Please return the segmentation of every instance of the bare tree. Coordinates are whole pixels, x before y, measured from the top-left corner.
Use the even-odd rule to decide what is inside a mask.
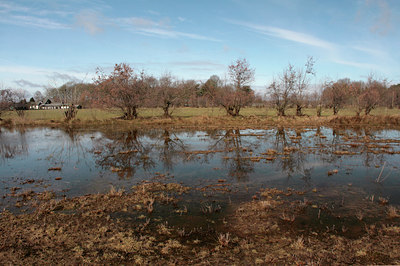
[[[34,100],[37,102],[43,101],[45,97],[42,93],[42,92],[38,90],[38,91],[35,92],[33,96]]]
[[[295,85],[297,75],[296,71],[293,65],[289,64],[287,68],[283,72],[280,76],[271,83],[267,89],[271,93],[271,98],[274,104],[279,116],[285,116],[285,112],[288,107],[293,94],[295,93],[296,83]]]
[[[304,68],[299,68],[298,70],[294,70],[295,72],[294,79],[294,85],[293,102],[296,106],[296,115],[298,116],[302,116],[302,108],[304,107],[305,101],[305,95],[310,83],[310,76],[314,76],[315,74],[314,66],[315,62],[312,56],[308,57],[308,58]]]
[[[229,116],[238,116],[242,107],[250,104],[254,98],[254,92],[249,86],[254,79],[255,70],[251,68],[246,59],[238,59],[228,67],[228,73],[232,84],[222,86],[220,80],[215,76],[213,76],[208,80],[203,88],[207,90],[207,93],[216,104],[223,106]]]
[[[13,99],[12,90],[10,89],[1,89],[0,92],[0,118],[4,111],[10,110],[10,108],[13,104]]]
[[[322,96],[323,100],[326,104],[328,106],[333,109],[333,114],[336,115],[338,114],[339,110],[343,107],[346,102],[348,96],[349,96],[350,85],[350,81],[347,77],[346,79],[341,79],[335,82],[327,82],[323,91]]]
[[[241,59],[238,59],[228,67],[228,73],[233,84],[237,91],[238,90],[244,90],[248,89],[249,85],[254,81],[255,70],[251,68],[250,69],[250,65],[245,58]]]
[[[377,106],[380,101],[382,101],[381,96],[384,96],[383,95],[387,88],[386,81],[384,80],[378,80],[374,78],[372,74],[370,74],[364,88],[361,93],[359,97],[360,99],[360,107],[364,109],[364,111],[365,115],[369,115],[372,110]]]
[[[155,103],[156,106],[160,106],[163,110],[163,116],[167,118],[171,117],[171,112],[170,108],[175,106],[179,104],[183,99],[186,92],[186,88],[183,84],[183,82],[179,82],[174,79],[170,74],[166,74],[159,78],[158,85],[154,93],[154,97],[150,100]]]
[[[218,102],[217,99],[219,95],[218,94],[220,89],[223,85],[223,84],[220,78],[216,75],[213,75],[202,85],[200,94],[205,96],[212,101],[212,106],[213,106],[219,103]]]
[[[27,93],[25,90],[21,89],[16,89],[18,90],[11,90],[12,94],[11,93],[12,97],[13,107],[19,117],[24,117],[25,115],[25,111],[29,109],[29,106],[26,100],[26,97]]]
[[[112,73],[107,75],[99,68],[97,72],[98,76],[95,80],[96,87],[95,91],[96,93],[92,100],[100,106],[113,107],[120,108],[123,112],[123,117],[126,119],[133,119],[138,117],[138,109],[145,102],[148,91],[148,86],[146,82],[146,76],[143,72],[138,75],[134,73],[133,69],[127,63],[123,63],[119,64],[116,64]]]

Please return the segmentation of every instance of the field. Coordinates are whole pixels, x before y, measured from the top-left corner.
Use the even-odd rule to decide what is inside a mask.
[[[400,109],[379,108],[372,110],[371,115],[355,118],[356,113],[354,109],[350,108],[341,109],[337,116],[332,116],[332,109],[323,109],[321,118],[316,116],[316,112],[314,108],[307,108],[303,110],[304,116],[300,117],[295,117],[295,109],[288,109],[286,117],[278,117],[274,108],[259,108],[251,107],[242,109],[239,117],[233,117],[227,116],[225,110],[217,107],[211,108],[200,108],[185,107],[172,109],[172,118],[162,118],[162,109],[158,108],[147,108],[139,109],[139,115],[138,119],[130,121],[124,121],[120,118],[122,114],[119,109],[83,109],[78,111],[77,116],[74,120],[69,122],[77,125],[106,124],[119,122],[128,124],[133,123],[137,125],[165,125],[170,124],[181,126],[219,126],[223,125],[230,126],[294,125],[331,125],[333,120],[334,123],[377,125],[397,125],[400,118]],[[64,124],[64,110],[27,110],[23,117],[19,117],[16,112],[7,112],[2,114],[3,124],[26,125],[33,125]]]

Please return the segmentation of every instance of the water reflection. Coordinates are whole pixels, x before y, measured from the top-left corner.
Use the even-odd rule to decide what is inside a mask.
[[[15,156],[26,155],[28,154],[28,143],[26,137],[25,130],[15,131],[5,131],[5,129],[1,130],[0,131],[0,156],[1,160],[14,158]]]
[[[0,129],[0,175],[5,183],[17,177],[24,178],[47,178],[51,180],[61,175],[66,185],[73,189],[85,187],[86,191],[99,190],[111,182],[129,182],[151,178],[155,172],[170,173],[175,176],[175,180],[193,184],[202,178],[226,178],[233,182],[270,185],[275,180],[285,180],[286,184],[299,184],[303,186],[314,186],[319,182],[326,182],[327,172],[339,169],[336,179],[329,182],[358,182],[362,185],[371,186],[372,182],[367,184],[361,184],[363,180],[374,181],[385,163],[384,175],[390,173],[386,183],[400,185],[398,180],[394,178],[399,172],[396,165],[399,158],[400,132],[383,130],[330,128],[320,127],[309,129],[289,129],[280,127],[267,130],[243,130],[239,129],[196,131],[164,129],[141,130],[134,128],[118,130],[76,130],[72,128],[58,129],[40,128],[21,130]],[[47,170],[55,165],[63,169],[55,174]]]
[[[158,140],[159,144],[155,146],[158,157],[159,162],[161,162],[165,171],[173,171],[173,166],[183,160],[188,158],[185,155],[185,151],[187,150],[187,146],[183,140],[179,138],[175,132],[171,133],[169,129],[165,129],[160,132],[158,137],[159,141]]]
[[[108,169],[117,173],[120,178],[129,178],[134,177],[137,169],[140,168],[147,171],[155,166],[155,160],[149,156],[152,149],[152,146],[150,142],[145,140],[146,138],[145,134],[136,129],[132,129],[125,132],[105,132],[102,137],[95,140],[93,144],[93,152],[96,159],[96,164],[100,166],[103,169]]]

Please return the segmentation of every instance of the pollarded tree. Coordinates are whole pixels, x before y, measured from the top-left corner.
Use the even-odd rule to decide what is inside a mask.
[[[387,88],[386,81],[384,80],[378,80],[376,79],[371,75],[370,74],[364,88],[361,93],[359,97],[360,99],[360,105],[364,110],[365,115],[369,115],[371,111],[375,108],[382,99],[381,99],[385,92]]]
[[[267,90],[270,94],[271,99],[274,104],[278,114],[278,116],[285,116],[285,112],[288,107],[292,97],[295,92],[296,85],[296,81],[297,73],[293,65],[289,64],[287,68],[282,71],[284,72],[268,86]]]
[[[164,113],[163,116],[167,118],[171,117],[170,107],[173,107],[181,99],[182,95],[182,88],[173,78],[170,74],[166,74],[159,78],[158,85],[156,88],[154,101],[155,99],[156,104],[162,108]]]
[[[115,65],[112,73],[108,75],[104,74],[104,72],[100,70],[96,71],[98,75],[95,81],[96,86],[95,90],[96,94],[94,98],[93,97],[94,102],[101,106],[105,106],[110,108],[115,107],[120,108],[123,112],[123,117],[129,120],[137,118],[138,114],[138,108],[142,106],[146,99],[148,91],[148,87],[146,75],[143,72],[138,75],[134,71],[127,63],[121,63]]]
[[[329,82],[326,84],[322,94],[323,101],[327,104],[326,105],[333,109],[333,115],[337,115],[339,111],[344,105],[349,95],[350,87],[350,81],[347,77],[346,79],[341,79],[335,82]]]
[[[223,85],[223,84],[220,78],[216,75],[212,75],[201,87],[200,91],[200,95],[204,96],[211,100],[212,104],[212,106],[215,106],[217,103],[218,105],[217,96],[218,92]]]
[[[300,68],[296,70],[294,70],[295,72],[294,79],[294,85],[293,102],[296,106],[296,115],[298,116],[302,116],[302,109],[304,106],[306,102],[306,92],[309,86],[310,82],[310,77],[315,75],[314,65],[315,63],[313,57],[308,57],[307,61],[305,65],[305,68]]]
[[[238,59],[228,67],[228,73],[232,84],[223,86],[217,76],[212,76],[202,87],[207,91],[207,95],[216,103],[224,108],[229,116],[238,116],[242,107],[250,104],[254,98],[254,91],[250,87],[251,82],[254,80],[254,76],[255,70],[251,68],[246,59]]]
[[[385,105],[390,108],[398,107],[399,109],[400,105],[400,84],[395,84],[397,85],[391,85],[386,91],[384,97],[385,101]]]
[[[365,86],[365,83],[361,81],[354,81],[349,84],[349,90],[348,94],[349,98],[348,103],[354,107],[355,108],[356,116],[359,116],[363,109],[362,105],[360,103],[361,98],[360,96]]]

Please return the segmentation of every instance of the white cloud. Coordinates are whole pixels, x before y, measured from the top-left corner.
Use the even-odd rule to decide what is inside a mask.
[[[52,29],[68,29],[71,27],[70,26],[45,18],[41,18],[32,16],[20,15],[10,15],[8,16],[4,16],[0,18],[0,23],[13,24],[13,25],[24,26],[39,28]]]
[[[85,31],[89,32],[90,34],[94,35],[103,31],[103,29],[101,23],[101,15],[98,13],[93,11],[89,11],[85,10],[87,11],[82,11],[78,14],[75,16],[76,24],[79,26],[83,27]]]
[[[17,65],[0,65],[0,78],[7,82],[8,86],[12,87],[11,83],[12,84],[18,84],[19,86],[32,87],[30,88],[43,86],[40,84],[47,84],[49,83],[61,85],[61,84],[69,81],[73,81],[77,82],[81,81],[86,82],[95,76],[94,72],[87,73],[81,72],[64,70],[60,69],[52,69],[36,67],[25,66]],[[23,75],[24,79],[19,78]]]
[[[363,68],[367,69],[372,70],[380,68],[379,66],[373,64],[367,63],[363,63],[352,61],[342,60],[338,58],[336,59],[332,59],[332,61],[339,64],[351,66],[359,68]]]
[[[331,50],[335,49],[335,44],[321,39],[312,35],[304,33],[298,32],[276,27],[260,25],[240,21],[232,20],[226,20],[227,22],[244,27],[250,30],[255,31],[261,34],[270,36],[291,41],[312,46],[321,48]]]
[[[327,41],[309,34],[276,27],[254,24],[240,21],[225,19],[229,23],[241,26],[247,29],[255,32],[259,34],[266,35],[298,43],[320,48],[324,50],[324,54],[322,56],[333,63],[350,66],[358,68],[373,70],[383,69],[383,67],[379,65],[363,62],[359,62],[356,60],[349,59],[343,60],[348,49],[360,51],[374,57],[384,58],[388,56],[385,52],[367,47],[361,46],[357,46],[341,45]],[[371,59],[366,56],[366,60]]]
[[[2,14],[0,18],[0,23],[10,24],[15,25],[29,27],[41,28],[50,29],[68,29],[71,27],[69,25],[62,23],[48,17],[44,18],[43,16],[48,16],[50,15],[60,17],[64,17],[73,13],[61,10],[52,10],[33,8],[13,3],[6,3],[2,2],[4,3],[0,3],[0,14]]]
[[[190,33],[177,31],[171,29],[169,25],[169,19],[164,19],[157,22],[150,19],[143,18],[139,17],[130,17],[128,18],[118,18],[111,20],[116,24],[123,28],[125,28],[135,33],[153,37],[172,38],[184,38],[207,41],[220,42],[221,40],[215,38],[194,33]]]
[[[352,46],[351,48],[355,50],[362,51],[360,52],[366,53],[373,56],[378,57],[383,57],[388,55],[384,52],[380,50],[374,49],[368,47],[356,46]]]

